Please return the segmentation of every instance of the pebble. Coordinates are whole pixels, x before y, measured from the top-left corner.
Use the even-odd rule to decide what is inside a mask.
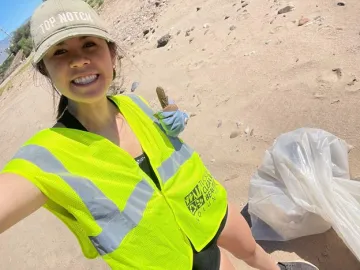
[[[242,6],[243,8],[249,5],[247,4],[249,3],[246,3],[242,4]]]
[[[206,23],[203,25],[203,29],[204,28],[206,29],[210,27],[210,24]]]
[[[298,23],[298,26],[301,26],[309,22],[309,19],[307,18],[301,18]]]
[[[157,48],[163,47],[166,46],[171,38],[171,35],[170,34],[166,34],[157,41]]]
[[[342,77],[342,72],[341,68],[336,68],[331,71],[335,72],[339,79]]]
[[[220,128],[222,125],[222,120],[218,120],[217,128]]]
[[[225,16],[224,20],[225,19],[226,20],[231,16]]]
[[[201,10],[201,7],[197,7],[196,10],[199,11]]]
[[[230,138],[232,139],[237,137],[241,134],[240,133],[239,131],[234,131],[230,134]]]
[[[178,36],[181,32],[181,30],[178,30],[177,34]]]
[[[278,11],[278,14],[282,14],[290,12],[295,8],[292,6],[287,6],[283,8]]]
[[[211,159],[211,162],[214,163],[215,161],[215,159]]]
[[[337,5],[340,6],[345,6],[345,3],[343,2],[338,2]]]
[[[251,51],[251,52],[244,54],[244,56],[250,56],[256,53],[255,51]]]
[[[226,180],[223,181],[230,181],[235,179],[241,176],[239,175],[241,174],[235,174],[231,175],[224,179]]]
[[[247,127],[244,132],[245,132],[245,134],[252,136],[254,131],[254,129],[249,129],[251,128]]]
[[[133,92],[138,88],[139,84],[139,82],[135,82],[137,81],[133,82],[131,88],[131,92]]]
[[[185,37],[190,36],[190,32],[192,31],[188,30],[187,30],[185,34]]]
[[[237,26],[234,25],[230,26],[229,30],[230,28],[230,31],[232,31],[236,29],[236,27]]]
[[[357,83],[357,79],[355,77],[354,79],[346,85],[351,86],[355,84],[356,81]]]
[[[147,29],[143,31],[143,35],[145,36],[151,31]]]
[[[192,43],[194,39],[194,37],[193,37],[189,39],[189,43]]]

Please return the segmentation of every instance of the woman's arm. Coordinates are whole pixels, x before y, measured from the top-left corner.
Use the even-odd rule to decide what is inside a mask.
[[[38,209],[46,203],[47,198],[36,186],[26,179],[18,175],[9,173],[0,174],[0,234],[6,230]]]

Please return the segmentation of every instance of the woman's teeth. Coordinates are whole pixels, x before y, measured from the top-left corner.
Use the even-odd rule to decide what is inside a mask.
[[[77,83],[75,84],[79,84],[83,85],[91,83],[97,79],[98,75],[92,75],[88,76],[80,77],[74,80],[73,82]]]

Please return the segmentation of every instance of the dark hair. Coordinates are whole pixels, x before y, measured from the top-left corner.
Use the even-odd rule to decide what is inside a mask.
[[[47,71],[44,63],[42,59],[40,62],[35,65],[35,69],[47,78],[53,89],[53,95],[54,105],[56,99],[55,94],[56,94],[60,95],[60,99],[57,108],[57,113],[56,120],[60,119],[64,112],[67,108],[68,104],[68,98],[60,93],[52,82]],[[118,63],[117,67],[121,70],[121,59],[123,58],[123,54],[120,49],[118,45],[114,42],[108,42],[108,46],[112,57],[116,57],[115,58]],[[117,76],[117,72],[114,68],[113,75],[113,82]]]

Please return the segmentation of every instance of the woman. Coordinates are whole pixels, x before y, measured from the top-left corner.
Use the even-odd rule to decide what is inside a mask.
[[[55,127],[38,132],[22,146],[12,160],[5,166],[0,177],[0,232],[4,231],[42,206],[49,210],[65,223],[77,238],[86,257],[93,258],[100,255],[112,269],[235,269],[218,247],[222,247],[255,268],[267,270],[290,269],[318,269],[307,263],[277,263],[256,244],[246,223],[232,205],[228,205],[224,188],[212,177],[203,164],[198,154],[175,136],[183,129],[184,115],[180,110],[165,116],[173,119],[157,119],[142,98],[134,95],[106,97],[107,91],[114,77],[117,56],[115,42],[104,27],[100,18],[87,4],[79,0],[47,0],[35,11],[31,20],[31,31],[35,49],[34,64],[39,71],[50,80],[55,90],[62,94],[59,106],[58,121]],[[176,123],[177,132],[173,132],[172,123]]]

